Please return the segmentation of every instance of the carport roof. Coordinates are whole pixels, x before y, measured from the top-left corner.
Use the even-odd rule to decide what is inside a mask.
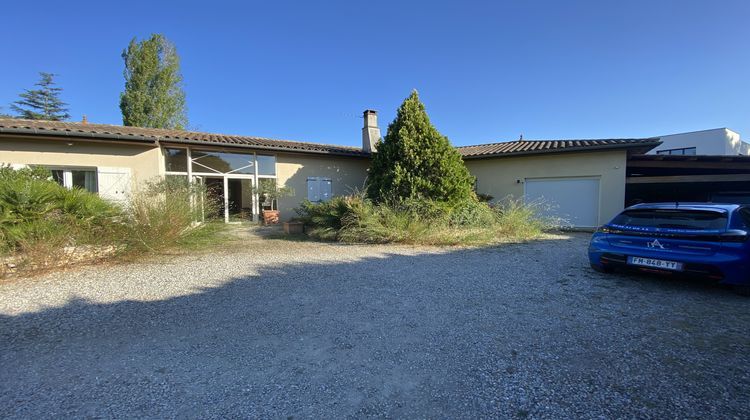
[[[627,149],[634,153],[645,153],[662,143],[658,137],[650,138],[604,139],[547,140],[523,140],[457,147],[464,159],[471,159],[536,154],[591,151],[614,149]]]
[[[135,127],[77,122],[70,122],[0,118],[0,135],[7,134],[27,136],[62,137],[68,139],[102,140],[130,142],[143,144],[148,143],[155,144],[159,142],[214,146],[225,146],[304,153],[330,154],[335,155],[367,157],[369,153],[364,151],[360,148],[316,143],[274,139],[250,136],[231,135],[179,130]]]

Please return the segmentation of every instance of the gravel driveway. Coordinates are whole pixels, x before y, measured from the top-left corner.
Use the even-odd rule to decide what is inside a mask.
[[[233,251],[138,264],[88,268],[0,285],[0,418],[97,417],[387,417],[474,418],[478,417],[561,418],[639,417],[750,418],[750,299],[700,283],[621,275],[607,276],[590,271],[586,259],[587,235],[578,234],[532,243],[480,249],[446,249],[381,246],[354,246],[252,239]]]

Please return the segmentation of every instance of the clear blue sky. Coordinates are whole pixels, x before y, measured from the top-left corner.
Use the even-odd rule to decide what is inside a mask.
[[[494,1],[474,2],[358,1],[166,2],[153,0],[120,2],[45,1],[5,3],[0,31],[4,61],[0,67],[0,105],[5,107],[37,80],[39,70],[57,73],[74,121],[86,114],[91,122],[122,124],[118,103],[123,84],[121,51],[133,37],[143,38],[158,31],[174,42],[181,57],[191,127],[198,130],[353,145],[360,145],[361,111],[369,107],[378,110],[383,131],[395,115],[395,109],[414,87],[418,89],[434,124],[457,145],[513,140],[522,132],[527,139],[638,137],[727,126],[750,138],[750,1]]]

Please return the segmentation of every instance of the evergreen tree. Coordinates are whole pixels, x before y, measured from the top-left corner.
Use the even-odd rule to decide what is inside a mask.
[[[183,129],[187,124],[186,108],[179,59],[173,44],[160,34],[153,34],[149,39],[139,42],[134,38],[122,54],[125,64],[125,90],[121,93],[120,104],[124,125],[141,127]]]
[[[415,89],[401,105],[394,120],[389,126],[386,137],[378,142],[371,165],[367,191],[370,198],[377,202],[386,200],[414,198],[450,202],[454,202],[471,198],[473,194],[473,178],[468,171],[458,151],[452,146],[447,138],[439,133],[431,123],[423,105]]]
[[[60,121],[70,118],[68,111],[67,104],[59,98],[62,88],[56,87],[53,79],[55,75],[51,73],[40,72],[41,80],[35,84],[39,89],[26,90],[18,96],[22,98],[10,105],[11,109],[16,112],[18,117],[27,119]]]

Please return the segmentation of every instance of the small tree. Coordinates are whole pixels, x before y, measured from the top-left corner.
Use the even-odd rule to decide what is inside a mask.
[[[56,87],[53,79],[55,75],[51,73],[40,72],[41,80],[34,85],[39,87],[39,89],[26,90],[19,95],[21,99],[11,104],[11,109],[16,112],[18,117],[27,119],[60,121],[70,118],[68,111],[67,104],[59,98],[62,88]]]
[[[431,123],[416,90],[401,105],[394,120],[389,126],[386,137],[378,142],[371,166],[367,190],[368,196],[376,202],[394,199],[429,199],[446,202],[453,202],[471,198],[472,194],[473,177],[468,172],[458,151],[452,146],[447,138],[439,133]]]
[[[120,104],[124,125],[154,128],[184,129],[187,124],[186,108],[178,55],[173,44],[160,34],[153,34],[148,40],[137,42],[135,38],[130,43],[128,47],[122,54],[125,64],[125,90],[121,93]]]

